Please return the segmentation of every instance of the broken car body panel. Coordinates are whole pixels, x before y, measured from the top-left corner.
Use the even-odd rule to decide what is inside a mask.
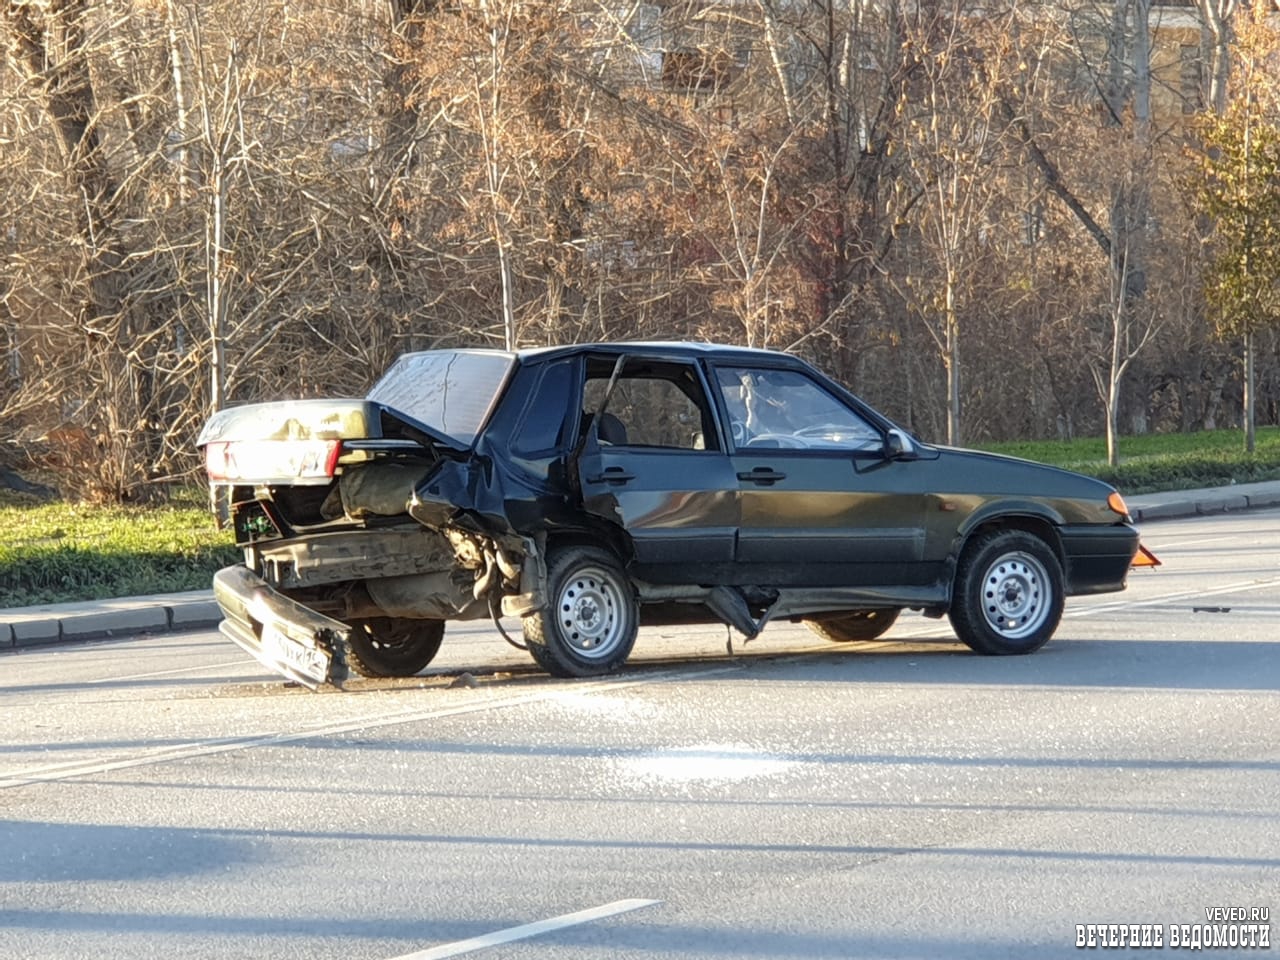
[[[594,344],[526,351],[433,351],[402,356],[364,399],[299,401],[235,407],[213,416],[200,438],[212,482],[229,488],[235,534],[246,562],[219,575],[216,595],[228,619],[223,631],[262,659],[264,629],[272,651],[263,662],[303,683],[341,683],[355,664],[404,655],[386,670],[407,669],[406,624],[509,614],[524,617],[536,641],[535,660],[566,676],[616,669],[629,650],[639,611],[669,619],[726,621],[751,637],[772,617],[857,619],[869,610],[920,609],[935,615],[960,611],[987,634],[961,638],[983,652],[1029,652],[1056,628],[1062,596],[1122,589],[1139,541],[1112,488],[1100,481],[1026,461],[922,444],[800,359],[767,351],[696,344]],[[1011,565],[991,567],[1001,583],[997,604],[967,596],[988,548],[1000,561],[1006,540]],[[321,650],[310,659],[293,646]],[[616,658],[600,645],[618,643]]]

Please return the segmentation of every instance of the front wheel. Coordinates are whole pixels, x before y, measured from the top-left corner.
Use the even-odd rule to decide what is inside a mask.
[[[1055,632],[1063,611],[1064,590],[1061,566],[1054,552],[1041,538],[1025,531],[1006,530],[989,533],[977,539],[966,548],[958,564],[949,618],[959,638],[974,651],[988,655],[1026,654],[1041,648]]]
[[[526,644],[535,661],[552,675],[559,677],[582,677],[602,675],[618,669],[627,659],[635,642],[638,625],[638,608],[630,582],[618,561],[607,551],[592,547],[569,547],[551,553],[548,558],[547,606],[541,611],[523,619],[523,631]]]
[[[838,615],[809,619],[804,621],[811,631],[826,640],[842,643],[873,640],[881,636],[891,628],[901,612],[901,608],[860,610]]]
[[[444,633],[444,621],[385,617],[376,617],[353,622],[348,643],[348,663],[361,676],[373,678],[414,676],[431,662],[440,649]]]

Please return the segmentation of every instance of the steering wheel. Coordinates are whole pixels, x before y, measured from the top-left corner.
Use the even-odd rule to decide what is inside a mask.
[[[843,426],[836,424],[821,424],[808,426],[795,431],[795,436],[811,440],[810,446],[821,446],[847,450],[874,450],[883,446],[884,440],[878,433],[868,432],[863,428]]]
[[[793,435],[797,437],[808,437],[823,438],[827,436],[834,435],[838,436],[848,429],[835,424],[826,423],[803,427],[794,431]]]

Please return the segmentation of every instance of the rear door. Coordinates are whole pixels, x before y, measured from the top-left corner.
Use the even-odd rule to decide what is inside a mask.
[[[917,584],[926,582],[937,572],[924,564],[925,493],[917,463],[885,457],[885,429],[800,367],[734,364],[713,367],[713,378],[728,421],[732,447],[730,461],[741,495],[736,557],[740,582],[784,586],[860,586]]]
[[[719,583],[732,576],[738,509],[738,483],[717,426],[703,373],[694,361],[629,355],[618,370],[616,356],[585,357],[580,430],[587,433],[577,467],[584,510],[623,526],[633,543],[635,576],[658,583]]]

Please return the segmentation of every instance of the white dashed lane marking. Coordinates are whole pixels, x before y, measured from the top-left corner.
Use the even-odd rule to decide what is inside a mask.
[[[626,899],[544,920],[526,924],[396,957],[392,960],[443,960],[490,947],[527,939],[564,928],[581,925],[659,904],[663,901],[644,899]]]

